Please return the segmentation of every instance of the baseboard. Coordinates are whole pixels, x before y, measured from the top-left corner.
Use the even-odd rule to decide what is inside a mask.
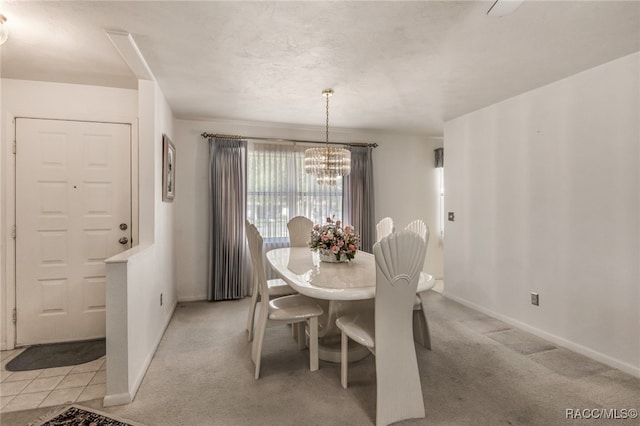
[[[106,395],[103,399],[103,406],[105,407],[119,405],[123,405],[131,403],[134,399],[150,364],[155,354],[165,332],[175,312],[177,306],[177,302],[172,305],[170,314],[167,316],[160,333],[159,333],[153,346],[153,350],[150,351],[138,373],[135,379],[129,388],[129,392],[110,395]]]
[[[198,296],[180,297],[178,298],[178,302],[190,302],[207,301],[207,296],[205,295],[203,296]]]
[[[131,402],[135,397],[140,386],[143,380],[147,370],[154,356],[168,326],[175,312],[177,306],[177,302],[175,302],[172,307],[170,314],[168,315],[162,328],[162,332],[158,334],[158,336],[156,340],[152,352],[151,350],[144,362],[142,367],[139,371],[139,373],[133,382],[129,390],[131,397]]]
[[[448,298],[470,308],[531,333],[548,341],[611,367],[640,378],[640,367],[635,366],[621,361],[574,342],[539,329],[507,316],[498,313],[456,296],[447,293],[446,288],[442,295]]]
[[[128,393],[119,393],[121,394],[107,395],[103,399],[103,407],[115,406],[119,405],[123,405],[131,403],[133,401],[133,397]]]

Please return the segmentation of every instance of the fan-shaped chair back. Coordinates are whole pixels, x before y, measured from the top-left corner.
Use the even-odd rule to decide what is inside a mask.
[[[404,229],[417,233],[419,235],[428,243],[429,237],[429,228],[422,220],[418,219],[409,223]]]
[[[394,231],[394,226],[392,218],[386,217],[379,221],[376,225],[376,242],[379,242],[383,238],[393,233]]]
[[[311,220],[303,216],[296,216],[290,220],[287,224],[289,234],[290,244],[291,247],[307,247],[310,237],[310,235],[314,225]]]
[[[431,349],[430,337],[427,319],[425,310],[421,296],[417,294],[414,304],[413,320],[414,340],[423,346],[427,349]],[[420,235],[424,239],[426,244],[428,245],[429,235],[429,229],[422,220],[417,219],[408,224],[405,229]]]
[[[375,303],[376,325],[376,334],[385,329],[385,325],[391,325],[393,319],[398,321],[402,320],[407,323],[407,327],[402,327],[403,331],[411,332],[411,316],[419,279],[424,263],[426,255],[426,242],[417,234],[411,231],[404,230],[390,235],[384,238],[374,246],[374,253],[376,261],[376,294]],[[404,316],[398,319],[396,313],[400,313]]]
[[[426,255],[426,241],[415,232],[404,230],[385,237],[373,246],[376,263],[375,334],[375,347],[377,382],[377,424],[384,425],[408,418],[420,418],[425,416],[424,406],[413,336],[412,316],[418,283]]]

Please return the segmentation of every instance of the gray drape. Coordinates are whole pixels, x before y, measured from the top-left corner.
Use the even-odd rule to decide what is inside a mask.
[[[210,138],[209,143],[209,177],[210,199],[209,256],[208,283],[208,300],[213,301],[243,298],[250,292],[246,258],[245,224],[246,208],[246,141],[234,139]]]
[[[351,173],[347,176],[343,178],[343,215],[346,224],[351,224],[361,236],[360,249],[367,252],[371,252],[376,239],[375,229],[374,194],[372,147],[364,147],[354,146],[349,148],[351,151]]]

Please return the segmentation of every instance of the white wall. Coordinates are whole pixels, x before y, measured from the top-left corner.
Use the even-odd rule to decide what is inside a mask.
[[[435,165],[434,149],[442,146],[442,140],[438,138],[429,138],[425,139],[414,137],[387,135],[376,141],[381,145],[374,152],[374,170],[376,219],[379,220],[386,216],[393,218],[396,230],[400,230],[415,219],[422,219],[429,228],[430,234],[424,270],[440,280],[443,275],[443,244],[439,221],[440,207],[438,174]]]
[[[139,156],[140,184],[140,245],[108,260],[107,304],[115,309],[109,308],[107,314],[107,382],[104,406],[127,403],[133,400],[177,304],[177,293],[175,259],[174,203],[162,203],[162,174],[163,154],[162,145],[163,133],[173,139],[173,114],[156,82],[140,80],[139,85],[139,116],[140,138]]]
[[[14,222],[15,197],[13,193],[15,172],[11,148],[14,132],[13,117],[28,117],[132,123],[133,203],[140,217],[134,217],[134,225],[140,222],[139,231],[132,235],[146,244],[122,255],[136,258],[126,264],[130,271],[127,282],[126,306],[108,305],[108,311],[114,307],[116,317],[124,311],[124,335],[108,340],[107,346],[111,353],[125,351],[126,369],[116,367],[110,359],[110,372],[124,371],[126,385],[125,390],[132,397],[140,383],[177,303],[174,228],[174,203],[162,203],[162,134],[166,133],[173,139],[173,115],[162,93],[155,82],[140,82],[140,91],[100,87],[3,79],[1,96],[2,144],[0,161],[2,225],[0,230],[2,241],[0,282],[0,327],[2,349],[13,348],[15,332],[10,313],[15,304],[14,241],[7,231]],[[114,326],[107,320],[107,329]],[[160,306],[160,293],[164,304]],[[128,343],[119,347],[123,340]]]
[[[79,85],[2,79],[1,110],[2,131],[1,135],[0,170],[1,219],[0,236],[2,243],[0,247],[0,263],[2,267],[0,274],[0,348],[5,349],[13,348],[15,336],[14,326],[11,322],[11,312],[14,307],[15,301],[14,242],[8,231],[15,222],[15,196],[14,192],[15,176],[14,158],[11,150],[15,129],[13,121],[14,117],[24,117],[132,123],[133,134],[131,143],[137,147],[137,91],[131,90]]]
[[[640,238],[639,181],[640,53],[636,53],[448,122],[445,126],[445,164],[446,210],[455,212],[456,222],[446,222],[445,243],[445,291],[448,296],[577,351],[635,375],[640,375]],[[539,293],[540,307],[530,305],[531,291]]]
[[[207,172],[208,154],[208,143],[200,136],[203,132],[324,141],[324,127],[305,128],[259,123],[243,123],[218,120],[204,121],[177,120],[175,137],[176,151],[176,245],[178,288],[178,301],[206,300],[208,209],[208,176]],[[430,240],[425,270],[438,276],[442,275],[442,250],[438,235],[438,198],[433,149],[441,145],[441,140],[340,129],[330,129],[331,141],[377,142],[380,146],[373,151],[376,219],[386,216],[392,216],[399,227],[403,227],[413,219],[420,218],[427,223],[434,234]]]

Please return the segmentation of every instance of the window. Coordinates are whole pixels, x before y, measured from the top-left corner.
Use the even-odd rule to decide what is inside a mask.
[[[325,187],[317,185],[314,176],[306,174],[304,170],[304,147],[295,145],[251,143],[248,145],[247,166],[247,219],[255,225],[269,246],[281,246],[288,242],[287,221],[296,216],[306,216],[316,223],[322,223],[327,216],[342,217],[342,178],[335,187]]]

